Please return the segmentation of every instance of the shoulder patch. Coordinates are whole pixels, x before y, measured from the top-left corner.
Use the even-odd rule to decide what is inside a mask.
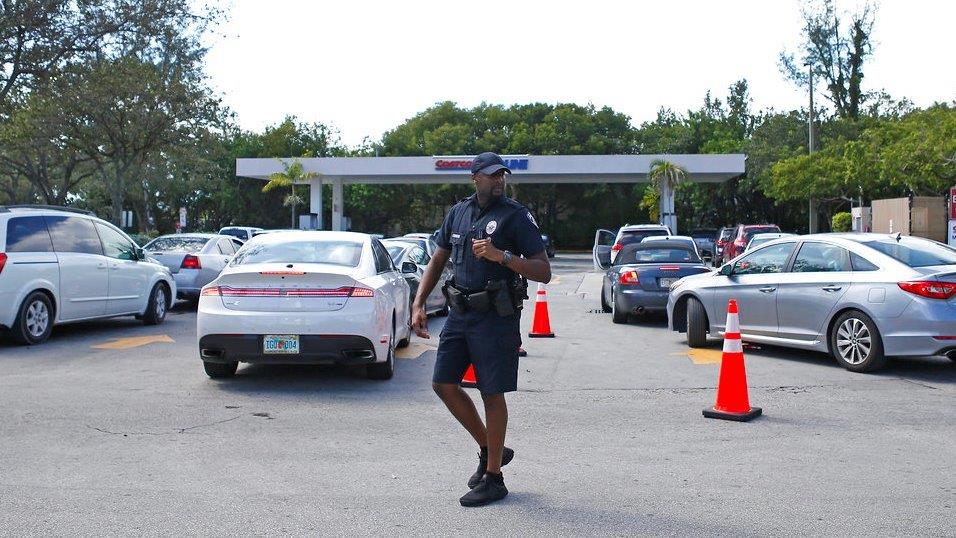
[[[527,217],[530,221],[536,228],[539,227],[536,221],[530,211],[529,211],[526,213]]]

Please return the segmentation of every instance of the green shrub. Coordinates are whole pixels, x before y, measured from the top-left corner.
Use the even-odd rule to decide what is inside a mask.
[[[834,232],[847,232],[851,230],[852,226],[852,217],[850,212],[841,212],[836,214],[832,217],[831,230]]]

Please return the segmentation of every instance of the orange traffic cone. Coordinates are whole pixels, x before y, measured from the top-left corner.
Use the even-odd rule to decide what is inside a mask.
[[[728,311],[721,364],[715,404],[712,408],[703,409],[703,417],[739,421],[748,421],[762,414],[761,408],[750,406],[743,351],[740,333],[737,301],[731,299],[728,304]]]
[[[460,386],[466,388],[477,388],[477,383],[474,366],[470,363],[460,383]]]
[[[538,283],[537,295],[535,305],[535,309],[532,327],[529,337],[534,338],[552,338],[555,336],[550,327],[546,290],[543,283]]]

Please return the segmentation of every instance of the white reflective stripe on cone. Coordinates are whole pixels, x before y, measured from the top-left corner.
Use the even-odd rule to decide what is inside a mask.
[[[740,333],[739,318],[739,314],[729,313],[727,317],[727,325],[724,333]]]
[[[726,339],[725,337],[723,345],[723,353],[743,353],[742,342],[740,339],[734,338]]]

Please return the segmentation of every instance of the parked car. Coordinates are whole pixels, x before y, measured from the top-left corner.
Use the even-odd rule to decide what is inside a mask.
[[[235,237],[244,242],[249,240],[258,232],[264,229],[256,227],[232,226],[222,227],[218,232],[219,235],[229,235]]]
[[[234,376],[239,362],[269,363],[366,365],[367,377],[374,379],[390,379],[394,371],[394,349],[408,345],[411,334],[408,285],[381,242],[366,234],[352,232],[299,231],[261,235],[245,244],[219,276],[202,290],[198,306],[197,323],[200,356],[207,374],[215,379]],[[415,264],[407,264],[401,271],[415,272]]]
[[[545,251],[548,258],[554,258],[556,254],[556,248],[551,236],[542,233],[541,238],[545,246]]]
[[[425,249],[428,256],[433,256],[438,247],[436,240],[435,241],[436,235],[435,233],[430,234],[426,233],[409,233],[397,239],[408,240],[413,240]]]
[[[403,273],[410,289],[410,305],[414,300],[425,270],[431,258],[420,245],[415,242],[404,240],[407,238],[386,239],[383,243],[396,267],[403,267],[403,263],[410,262],[416,265],[417,270],[413,273]],[[451,270],[446,267],[440,275],[439,281],[427,298],[425,308],[427,314],[448,315],[448,302],[440,289],[452,275]]]
[[[750,251],[760,245],[778,238],[795,236],[797,234],[789,233],[759,233],[753,235],[745,248],[744,252]]]
[[[697,244],[701,258],[706,262],[712,262],[714,258],[716,250],[715,245],[718,233],[717,228],[699,228],[692,231],[690,235]]]
[[[717,337],[724,332],[728,299],[737,299],[742,340],[830,353],[846,369],[862,373],[882,368],[887,356],[945,355],[956,361],[956,251],[926,239],[883,234],[857,233],[853,234],[817,234],[776,239],[738,257],[714,273],[688,277],[671,286],[667,307],[671,329],[686,333],[690,347],[704,346],[708,335]]]
[[[729,242],[725,245],[723,253],[725,262],[730,260],[744,252],[748,243],[753,235],[763,233],[780,233],[781,231],[777,225],[770,224],[756,225],[744,225],[742,224],[737,226],[733,240]]]
[[[613,262],[618,252],[626,245],[640,242],[647,236],[671,235],[669,230],[666,226],[648,224],[632,225],[628,224],[619,229],[616,233],[605,229],[598,229],[595,234],[595,239],[592,251],[592,256],[595,269],[607,269]]]
[[[715,255],[713,264],[715,267],[721,265],[727,261],[725,255],[728,244],[732,242],[737,229],[733,227],[725,227],[720,229],[715,242]]]
[[[640,243],[644,243],[658,241],[676,241],[685,244],[694,250],[697,255],[702,258],[697,242],[690,236],[674,235],[667,236],[649,236],[644,238]]]
[[[147,324],[162,324],[178,288],[168,269],[147,259],[146,253],[118,228],[88,212],[47,206],[0,206],[0,329],[8,330],[16,341],[26,344],[40,344],[48,339],[54,325],[86,320],[128,315],[140,317]]]
[[[382,241],[393,240],[398,240],[413,243],[421,247],[429,257],[433,256],[438,247],[434,237],[429,234],[417,233],[412,234],[407,234],[404,236],[384,240]]]
[[[602,309],[606,312],[611,312],[613,323],[626,323],[629,315],[650,312],[663,312],[666,308],[669,290],[672,283],[685,276],[713,271],[699,258],[692,241],[690,245],[683,241],[660,240],[644,242],[625,246],[616,258],[614,264],[605,272],[602,285],[601,300]]]
[[[158,237],[146,244],[143,248],[151,257],[168,268],[176,281],[177,285],[177,298],[193,300],[198,300],[201,288],[216,278],[231,260],[243,243],[231,235],[205,234],[171,234]]]

